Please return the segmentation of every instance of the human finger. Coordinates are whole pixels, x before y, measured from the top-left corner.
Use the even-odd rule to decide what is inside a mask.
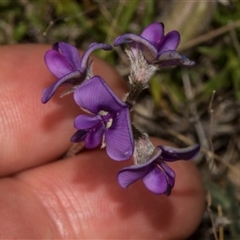
[[[169,239],[186,239],[196,228],[201,220],[204,209],[204,191],[200,175],[192,162],[180,161],[170,164],[176,174],[176,183],[171,196],[156,195],[148,191],[140,181],[135,183],[127,189],[123,189],[118,185],[116,176],[118,171],[123,167],[130,164],[129,161],[116,162],[108,158],[104,150],[85,151],[72,158],[59,161],[30,170],[24,172],[14,177],[14,182],[9,183],[8,190],[5,188],[1,198],[8,198],[12,200],[4,203],[10,206],[1,209],[5,212],[5,219],[0,217],[1,228],[10,229],[9,225],[13,222],[20,233],[16,233],[18,237],[24,238],[28,237],[45,239],[49,238],[94,239],[98,238],[105,239]],[[158,139],[154,143],[158,145],[165,143]],[[12,237],[11,233],[6,233],[5,238]],[[15,208],[11,206],[13,201]],[[23,222],[18,219],[25,219]]]
[[[0,72],[1,100],[0,105],[1,127],[0,143],[2,148],[0,166],[0,176],[4,176],[54,160],[58,158],[70,147],[70,138],[75,131],[73,124],[74,119],[80,112],[79,107],[75,104],[71,95],[67,96],[63,98],[59,98],[59,90],[55,95],[47,104],[43,105],[41,102],[42,91],[56,80],[54,76],[50,73],[45,65],[43,58],[46,51],[51,48],[49,45],[27,45],[20,45],[4,46],[0,47],[1,57]],[[102,76],[114,91],[120,96],[125,92],[125,84],[121,77],[112,67],[102,60],[94,57],[93,69],[95,74]]]

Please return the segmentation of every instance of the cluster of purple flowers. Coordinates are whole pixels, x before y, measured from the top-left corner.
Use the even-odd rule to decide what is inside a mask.
[[[165,163],[180,160],[188,160],[193,158],[198,154],[200,147],[197,145],[191,147],[179,149],[166,146],[160,146],[154,147],[147,135],[136,128],[131,122],[130,111],[134,110],[134,104],[139,93],[144,89],[148,87],[149,80],[158,69],[164,66],[184,65],[189,66],[195,64],[185,56],[178,53],[176,49],[180,41],[180,34],[176,31],[172,31],[164,36],[164,25],[161,23],[153,23],[144,30],[140,36],[133,34],[124,34],[115,39],[114,46],[125,44],[129,47],[125,50],[131,64],[129,79],[130,85],[130,90],[122,100],[118,98],[102,78],[93,74],[91,67],[92,62],[88,59],[90,55],[95,49],[112,50],[111,45],[100,43],[92,43],[84,54],[80,57],[78,50],[73,46],[63,42],[59,42],[53,45],[52,49],[45,54],[45,61],[48,68],[57,79],[52,85],[44,90],[42,97],[42,102],[47,103],[59,87],[65,85],[71,86],[63,95],[72,93],[76,104],[86,113],[80,115],[75,118],[74,125],[77,131],[71,138],[71,142],[84,142],[86,148],[90,149],[97,148],[100,144],[102,148],[106,147],[106,151],[109,157],[116,161],[129,160],[132,156],[134,160],[134,165],[121,169],[118,175],[118,182],[124,188],[140,179],[149,190],[156,194],[163,194],[170,195],[175,182],[175,172]]]

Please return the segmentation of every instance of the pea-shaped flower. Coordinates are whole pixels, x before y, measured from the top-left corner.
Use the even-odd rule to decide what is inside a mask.
[[[72,86],[71,92],[85,80],[92,77],[91,68],[91,62],[89,61],[89,57],[92,52],[97,49],[111,50],[112,48],[110,45],[101,43],[92,43],[88,48],[86,52],[80,57],[78,49],[71,45],[64,42],[59,42],[54,44],[51,50],[47,51],[44,57],[45,62],[50,72],[58,78],[52,85],[44,90],[42,97],[42,103],[47,103],[56,91],[58,87],[64,85],[68,84]]]
[[[74,124],[74,126],[79,130],[72,136],[71,141],[76,142],[85,141],[85,147],[89,149],[95,148],[102,143],[102,147],[106,147],[107,154],[114,160],[120,161],[129,159],[132,156],[134,148],[134,142],[132,132],[129,109],[127,105],[118,98],[108,86],[102,78],[98,76],[95,76],[90,79],[82,83],[75,91],[73,95],[76,103],[89,114],[83,114],[76,117]]]
[[[200,148],[198,144],[190,147],[186,148],[179,149],[166,146],[160,146],[156,147],[152,154],[146,162],[142,164],[133,165],[128,167],[123,168],[118,174],[118,182],[123,188],[127,188],[131,184],[140,179],[142,180],[147,189],[156,194],[163,194],[170,195],[171,191],[174,186],[175,180],[175,172],[164,162],[171,162],[179,160],[189,160],[195,157],[198,153]]]
[[[115,39],[114,46],[117,46],[123,44],[129,44],[132,52],[137,60],[140,51],[148,62],[150,64],[154,64],[160,67],[164,66],[187,65],[190,66],[195,64],[195,62],[190,60],[184,55],[182,55],[175,51],[178,46],[180,42],[180,34],[175,30],[168,33],[164,36],[164,27],[163,23],[151,23],[148,27],[144,29],[140,36],[132,33],[126,34],[120,36]]]

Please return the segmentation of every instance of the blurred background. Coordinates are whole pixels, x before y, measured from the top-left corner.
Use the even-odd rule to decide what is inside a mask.
[[[0,44],[35,43],[47,43],[52,44],[58,41],[65,41],[85,50],[91,42],[104,42],[112,45],[117,36],[129,32],[139,34],[146,26],[155,21],[165,23],[165,33],[177,29],[181,35],[181,43],[177,50],[196,62],[195,66],[190,68],[180,67],[161,69],[151,80],[149,89],[143,92],[139,98],[134,117],[135,124],[150,135],[168,139],[180,147],[184,147],[197,143],[202,146],[201,153],[195,161],[202,175],[206,189],[206,210],[199,228],[190,239],[218,240],[229,239],[240,239],[240,140],[240,1],[226,0],[205,1],[197,0],[163,0],[159,1],[149,0],[118,0],[113,1],[103,0],[0,0]],[[122,48],[117,46],[112,52],[97,51],[96,55],[103,58],[116,68],[126,80],[129,72],[129,63]]]

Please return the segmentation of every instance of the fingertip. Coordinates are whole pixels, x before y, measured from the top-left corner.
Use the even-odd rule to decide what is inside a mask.
[[[55,222],[58,221],[58,226],[64,226],[70,237],[87,238],[110,238],[115,239],[122,238],[127,239],[131,238],[136,239],[185,239],[191,235],[201,221],[204,209],[204,191],[200,175],[196,168],[192,162],[182,161],[170,164],[176,173],[176,183],[171,195],[168,197],[164,195],[156,195],[150,192],[146,189],[141,181],[137,181],[126,189],[121,188],[117,181],[117,173],[121,168],[131,164],[129,161],[117,162],[110,159],[104,150],[95,149],[90,151],[86,150],[71,158],[49,164],[42,167],[24,172],[17,177],[29,184],[40,200],[44,199],[43,203],[48,212],[49,217]],[[163,144],[163,141],[157,139],[157,144]],[[62,228],[58,229],[61,234]],[[52,202],[57,203],[52,206]],[[74,228],[76,231],[72,232]]]

